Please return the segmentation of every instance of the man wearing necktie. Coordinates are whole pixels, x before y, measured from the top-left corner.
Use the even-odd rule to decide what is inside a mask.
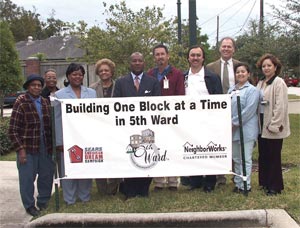
[[[159,81],[156,78],[148,76],[144,71],[144,58],[142,54],[138,52],[134,52],[130,57],[130,68],[131,72],[124,76],[117,79],[115,84],[115,88],[114,92],[113,97],[133,97],[142,96],[140,97],[149,96],[160,96],[161,94]],[[124,194],[126,198],[129,198],[138,196],[147,197],[149,193],[149,187],[153,178],[125,178],[123,183],[120,184],[120,192]]]
[[[221,56],[221,58],[211,63],[207,64],[207,68],[218,75],[221,79],[223,90],[223,94],[227,94],[229,88],[237,83],[235,83],[234,70],[234,66],[239,63],[239,61],[232,58],[235,51],[235,47],[236,47],[234,39],[230,37],[225,37],[221,39],[220,43],[219,52]],[[218,175],[217,178],[217,185],[225,185],[226,183],[226,177],[223,175]]]

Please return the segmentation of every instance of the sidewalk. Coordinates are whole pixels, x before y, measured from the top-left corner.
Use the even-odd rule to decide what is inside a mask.
[[[300,87],[288,87],[288,94],[293,94],[299,96],[300,96]]]
[[[291,99],[290,101],[289,99],[288,108],[289,109],[288,112],[290,114],[299,114],[300,112],[300,99]],[[298,87],[289,87],[288,90],[288,94],[300,96],[300,88]]]
[[[1,172],[0,173],[0,203],[1,207],[0,212],[0,228],[17,228],[22,227],[26,224],[31,220],[32,216],[28,215],[23,207],[20,196],[18,183],[18,174],[16,164],[16,162],[12,161],[0,161]]]
[[[35,227],[115,227],[183,227],[209,227],[213,228],[230,227],[250,227],[263,228],[267,227],[276,228],[299,228],[298,224],[282,209],[269,209],[267,210],[253,210],[231,211],[209,212],[186,212],[164,213],[120,213],[116,214],[102,213],[97,214],[93,213],[85,214],[72,213],[68,214],[49,214],[35,220],[26,226],[26,228]]]

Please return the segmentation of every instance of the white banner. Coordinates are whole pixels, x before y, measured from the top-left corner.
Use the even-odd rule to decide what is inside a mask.
[[[106,178],[139,177],[184,176],[218,174],[231,174],[232,151],[231,114],[231,100],[229,95],[211,95],[198,97],[184,96],[136,97],[120,98],[78,99],[61,99],[63,125],[65,170],[66,178]]]

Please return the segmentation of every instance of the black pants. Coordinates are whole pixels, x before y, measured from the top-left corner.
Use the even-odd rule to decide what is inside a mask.
[[[149,189],[152,179],[153,178],[126,178],[125,177],[124,182],[123,181],[120,185],[119,191],[129,198],[132,197],[140,196],[145,197],[149,195]]]
[[[266,188],[270,190],[280,191],[284,189],[282,171],[281,157],[281,153],[283,141],[283,139],[274,139],[262,138],[260,134],[258,137],[258,149],[259,155],[258,159],[259,167],[259,185]],[[263,128],[263,114],[260,114],[261,128]]]
[[[282,171],[281,156],[281,152],[283,141],[283,139],[273,139],[261,138],[261,135],[259,135],[258,140],[258,144],[259,156],[258,160],[259,164],[259,185],[264,187],[270,190],[280,191],[284,189]]]
[[[216,175],[208,175],[204,176],[190,176],[190,183],[191,187],[199,188],[202,187],[209,187],[214,189],[216,184]]]

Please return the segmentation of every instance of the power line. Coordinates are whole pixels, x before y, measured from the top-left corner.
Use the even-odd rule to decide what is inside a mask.
[[[232,36],[234,36],[240,32],[241,32],[244,27],[246,24],[251,14],[256,3],[256,0],[255,0],[254,4],[253,4],[251,9],[243,25],[238,32],[237,32]]]
[[[220,27],[222,27],[224,25],[230,20],[238,13],[239,13],[239,12],[243,7],[244,9],[244,6],[248,4],[251,0],[247,0],[249,1],[245,2],[245,4],[241,6],[237,11],[236,9],[236,12],[231,15]]]
[[[200,27],[208,22],[213,19],[215,19],[215,17],[221,14],[229,9],[233,6],[237,4],[243,0],[240,0],[236,2],[226,8],[212,17],[205,21],[201,24],[199,25]]]
[[[227,32],[230,30],[236,29],[238,27],[239,29],[240,30],[233,35],[235,35],[241,31],[243,29],[247,22],[253,10],[257,0],[255,0],[251,8],[245,21],[242,26],[236,26],[236,27],[229,29],[227,29],[224,31],[223,31],[219,33],[225,32],[229,33]],[[230,16],[230,18],[225,21],[220,27],[225,26],[223,25],[227,23],[227,22],[233,18],[233,16],[237,14],[237,12],[239,12],[244,6],[248,4],[251,0],[248,0],[243,6],[238,9],[235,13]],[[213,32],[208,35],[208,37],[210,37],[214,34],[215,34],[217,30],[214,30]],[[237,3],[236,1],[235,5]]]
[[[243,7],[241,7],[237,10],[235,12],[232,16],[228,17],[230,18],[228,19],[220,26],[219,25],[219,29],[224,25],[230,20],[234,17],[233,16],[237,14],[240,10],[241,9],[247,4],[250,3],[248,2],[252,0],[248,0],[244,5],[241,6]],[[214,30],[209,36],[213,35],[217,30]],[[256,3],[256,0],[255,1]]]

